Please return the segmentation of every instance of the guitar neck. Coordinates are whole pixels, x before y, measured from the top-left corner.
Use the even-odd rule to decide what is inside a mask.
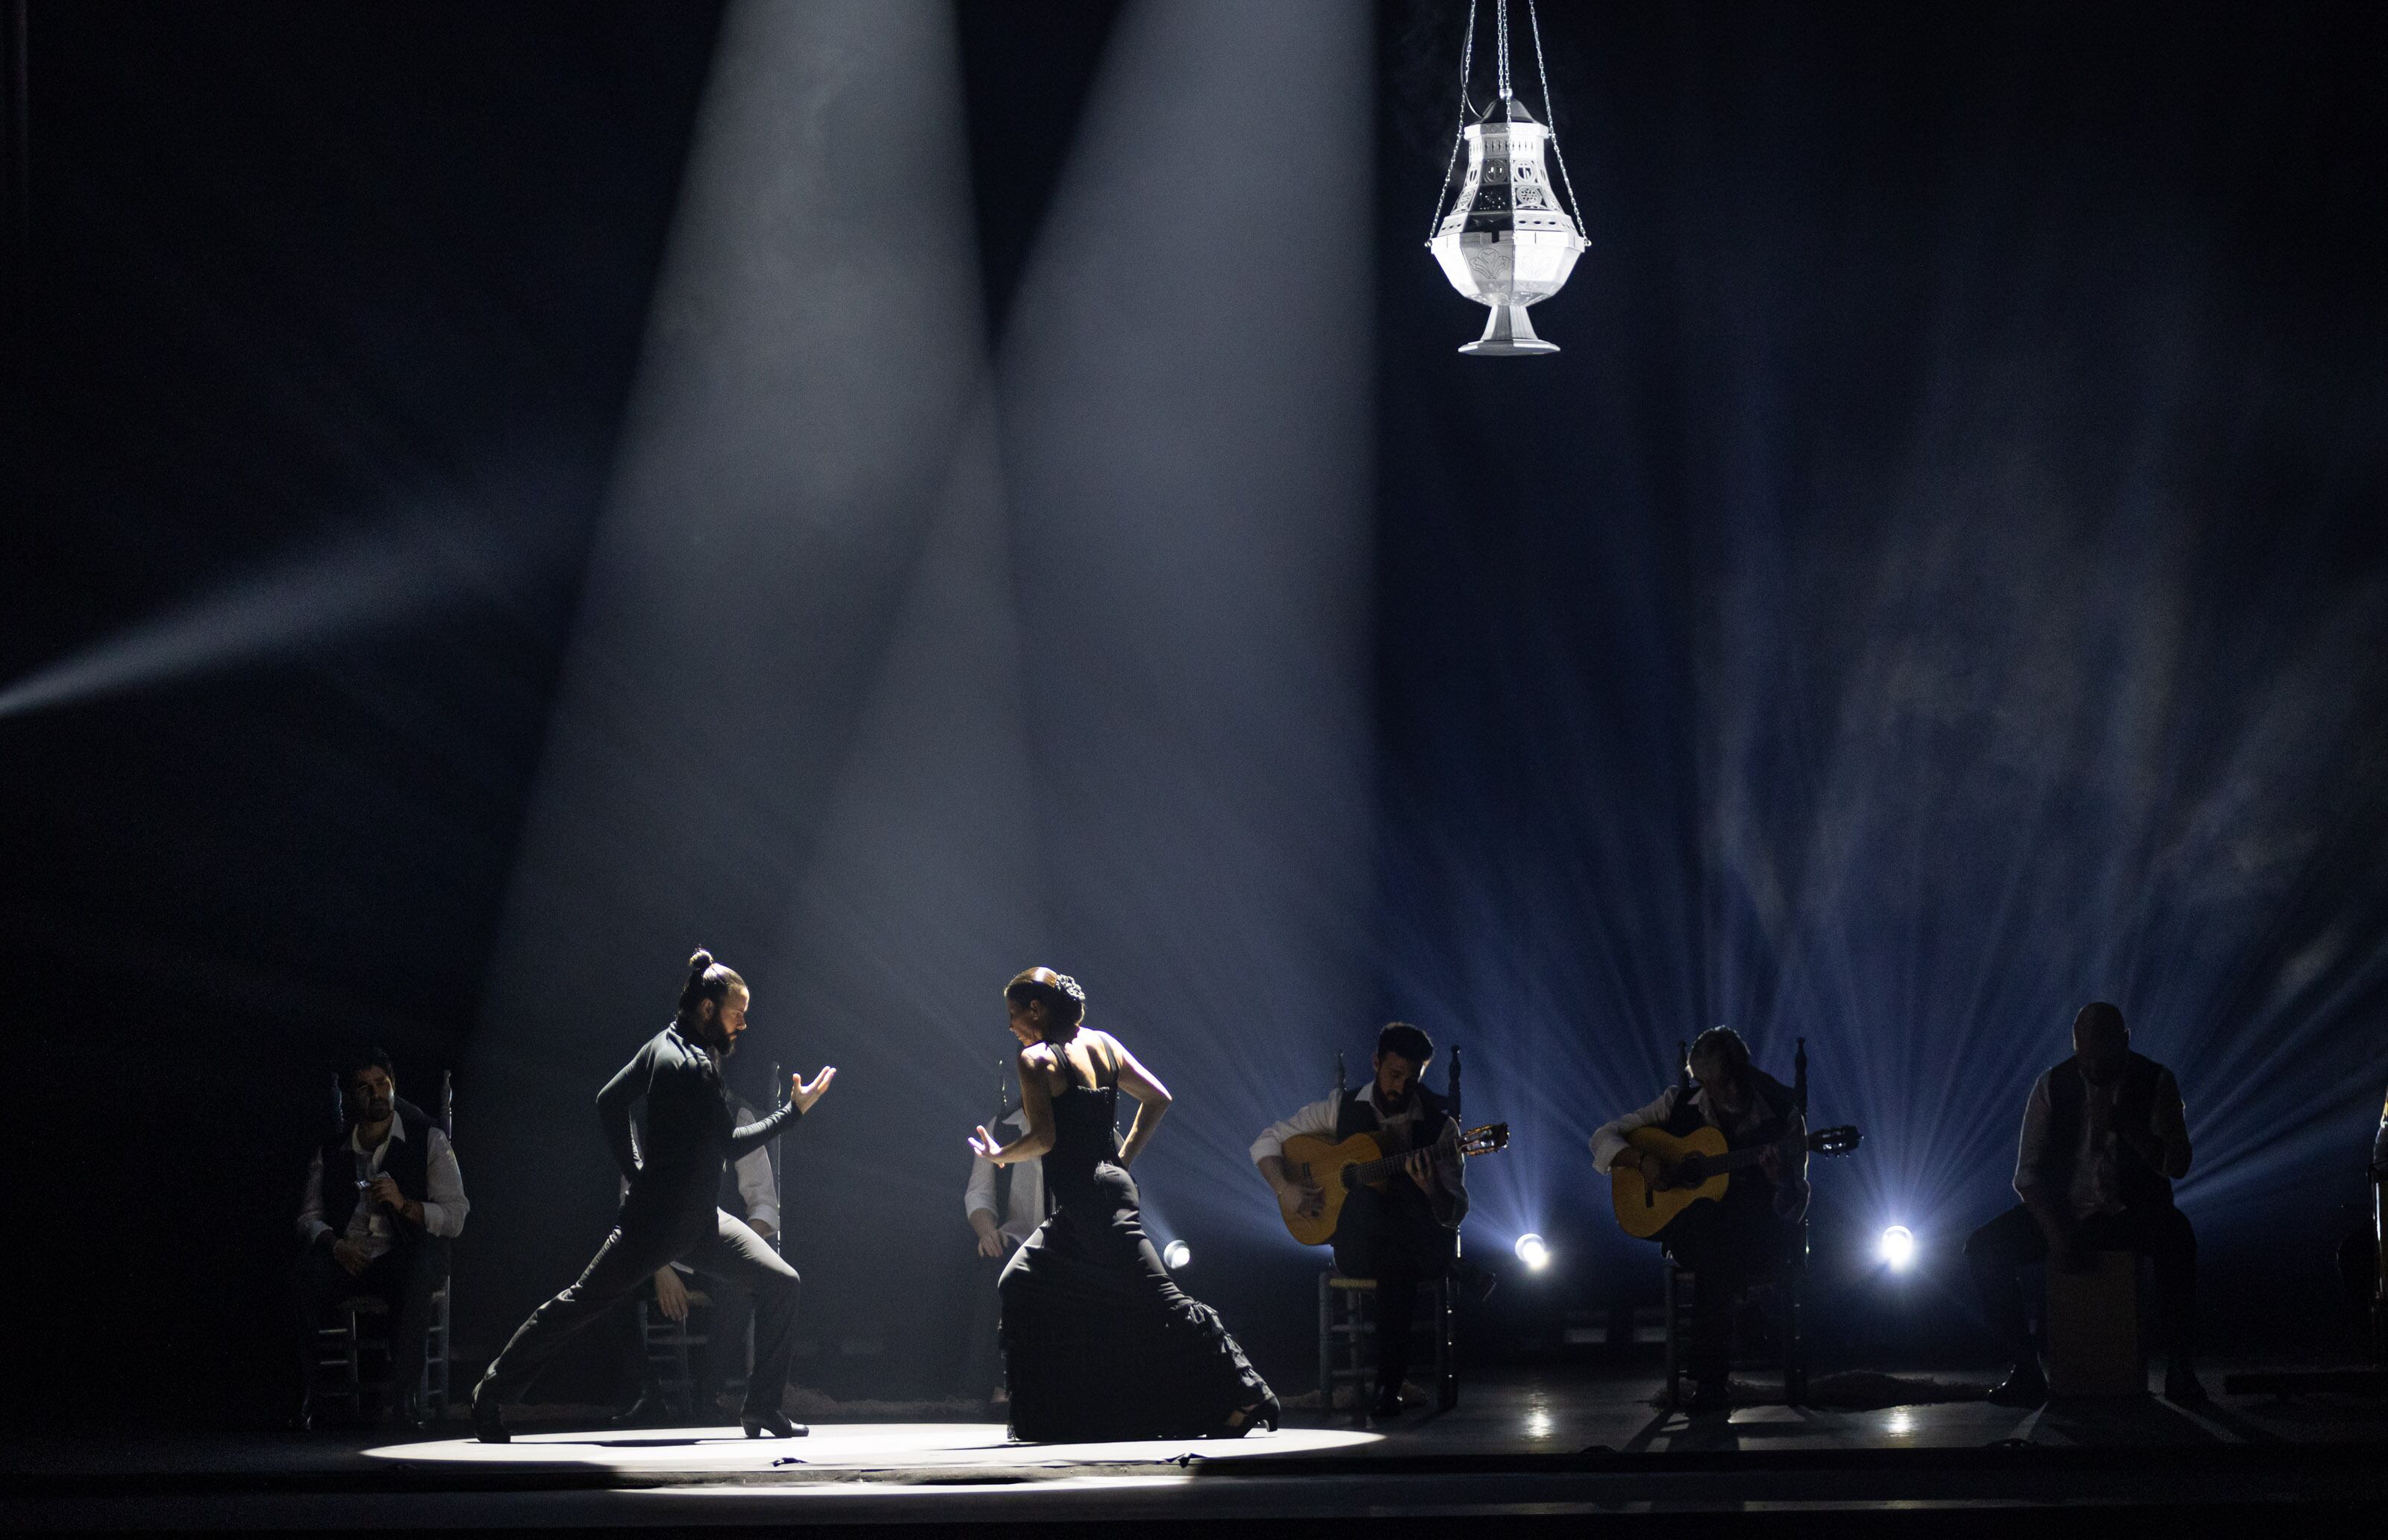
[[[1384,1156],[1365,1163],[1356,1163],[1343,1168],[1347,1182],[1352,1185],[1365,1185],[1396,1173],[1412,1154],[1431,1153],[1439,1166],[1447,1156],[1439,1146],[1430,1146],[1399,1155]],[[1463,1148],[1451,1153],[1464,1160],[1469,1152]]]
[[[1769,1149],[1780,1149],[1786,1157],[1796,1154],[1804,1142],[1797,1137],[1728,1152],[1722,1155],[1706,1157],[1702,1162],[1704,1168],[1712,1172],[1742,1168],[1761,1162]]]

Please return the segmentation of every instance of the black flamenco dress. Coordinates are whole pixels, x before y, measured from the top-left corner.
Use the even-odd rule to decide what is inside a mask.
[[[1117,1159],[1116,1083],[1099,1087],[1073,1086],[1052,1096],[1056,1140],[1042,1167],[1052,1214],[1016,1252],[1000,1275],[1001,1338],[1007,1367],[1012,1436],[1033,1442],[1077,1442],[1238,1434],[1262,1419],[1274,1424],[1278,1404],[1213,1308],[1179,1290],[1141,1226],[1137,1189]],[[1249,1413],[1238,1427],[1227,1421],[1239,1409]]]

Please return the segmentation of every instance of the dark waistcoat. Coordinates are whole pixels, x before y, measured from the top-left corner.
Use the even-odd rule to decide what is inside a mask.
[[[2090,1089],[2077,1059],[2072,1057],[2051,1069],[2049,1078],[2051,1112],[2046,1172],[2058,1193],[2070,1191]],[[2127,1056],[2114,1112],[2115,1126],[2149,1130],[2161,1067],[2135,1052]],[[2114,1145],[2120,1200],[2129,1208],[2174,1204],[2171,1182],[2126,1142],[2118,1139]]]
[[[1340,1142],[1362,1132],[1374,1133],[1382,1126],[1377,1109],[1355,1093],[1345,1093],[1340,1099],[1336,1113],[1335,1140]],[[1445,1099],[1422,1085],[1414,1085],[1411,1093],[1421,1104],[1418,1118],[1413,1126],[1430,1138],[1441,1130],[1444,1118],[1450,1115]]]
[[[362,1195],[355,1183],[362,1169],[362,1157],[350,1148],[351,1130],[346,1130],[322,1145],[324,1215],[336,1238],[345,1235]],[[409,1105],[399,1105],[394,1112],[395,1120],[404,1130],[404,1138],[392,1137],[380,1174],[392,1178],[405,1196],[421,1201],[427,1197],[427,1143],[430,1125]],[[395,1246],[405,1247],[426,1240],[427,1232],[400,1219],[393,1219],[390,1227]]]

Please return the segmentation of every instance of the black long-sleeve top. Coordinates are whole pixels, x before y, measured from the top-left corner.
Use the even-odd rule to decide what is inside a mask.
[[[776,1135],[802,1115],[792,1101],[755,1123],[738,1126],[724,1095],[721,1074],[712,1053],[683,1035],[675,1022],[648,1041],[599,1092],[596,1105],[610,1150],[629,1186],[623,1205],[625,1218],[649,1223],[692,1224],[713,1213],[723,1168]],[[646,1105],[644,1141],[633,1140],[630,1108],[643,1099]]]

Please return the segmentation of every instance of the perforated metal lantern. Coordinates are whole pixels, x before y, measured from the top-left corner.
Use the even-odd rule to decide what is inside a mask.
[[[1535,335],[1527,309],[1560,291],[1587,242],[1551,188],[1544,160],[1550,133],[1515,97],[1504,95],[1463,130],[1468,166],[1459,196],[1428,244],[1454,289],[1492,309],[1483,337],[1458,349],[1467,354],[1499,356],[1556,352],[1557,347]]]

